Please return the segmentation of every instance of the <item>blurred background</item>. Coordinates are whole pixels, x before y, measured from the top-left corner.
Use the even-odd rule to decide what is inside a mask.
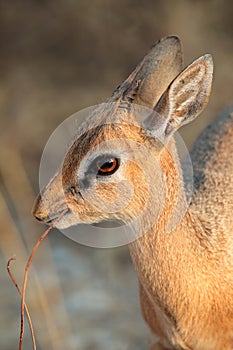
[[[39,189],[38,178],[40,157],[46,142],[53,130],[66,118],[80,109],[104,101],[129,73],[153,44],[160,38],[169,34],[177,34],[182,39],[186,64],[208,51],[214,56],[215,70],[213,92],[207,109],[196,121],[181,131],[185,141],[189,147],[198,134],[220,110],[233,103],[233,24],[233,7],[231,1],[151,0],[144,1],[134,0],[75,0],[0,1],[0,239],[0,348],[6,350],[17,349],[20,320],[20,299],[6,272],[7,260],[16,253],[16,260],[12,265],[12,270],[21,287],[27,257],[45,227],[37,223],[31,215],[31,209],[35,196]],[[59,231],[53,230],[37,252],[30,274],[27,296],[27,300],[35,327],[38,349],[58,349],[79,350],[100,349],[105,350],[148,349],[148,331],[140,315],[140,311],[136,276],[126,247],[111,249],[95,249],[79,245],[63,236]],[[26,326],[25,349],[31,349],[30,335]]]

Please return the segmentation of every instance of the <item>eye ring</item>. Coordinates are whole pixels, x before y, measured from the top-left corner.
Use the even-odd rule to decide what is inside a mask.
[[[101,159],[96,161],[96,165],[97,169],[98,170],[97,175],[103,176],[107,176],[111,175],[117,171],[119,167],[120,164],[119,159],[111,157],[103,159]]]

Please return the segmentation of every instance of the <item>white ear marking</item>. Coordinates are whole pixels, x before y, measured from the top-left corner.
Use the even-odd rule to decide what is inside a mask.
[[[162,130],[161,123],[164,124],[164,134],[160,137],[167,137],[176,131],[181,126],[190,122],[198,116],[205,107],[208,101],[210,93],[213,73],[213,63],[211,55],[208,54],[201,57],[195,61],[176,77],[164,93],[155,107],[156,115],[154,121],[152,114],[145,122],[146,127],[150,133],[156,135],[158,130]],[[159,121],[158,115],[161,116]]]

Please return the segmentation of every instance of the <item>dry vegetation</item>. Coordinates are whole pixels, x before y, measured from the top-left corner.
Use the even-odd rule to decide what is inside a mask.
[[[31,249],[43,229],[30,215],[31,206],[38,188],[38,172],[40,156],[46,141],[55,127],[71,114],[87,106],[103,101],[130,71],[153,43],[159,38],[168,34],[178,34],[183,41],[186,63],[206,52],[213,53],[215,64],[215,80],[210,104],[203,115],[182,132],[189,145],[200,131],[217,112],[233,102],[233,50],[232,1],[226,1],[173,1],[103,0],[83,1],[60,0],[3,1],[0,5],[0,67],[1,71],[0,88],[0,257],[0,348],[6,350],[17,349],[19,331],[20,301],[7,275],[6,262],[15,253],[18,259],[12,268],[18,281],[22,281],[24,265]],[[59,232],[54,231],[38,252],[30,276],[27,299],[35,325],[39,349],[79,349],[83,350],[94,349],[145,349],[147,342],[147,332],[139,312],[136,278],[125,248],[98,250],[80,246],[63,237]],[[30,334],[26,331],[25,348],[31,348]]]

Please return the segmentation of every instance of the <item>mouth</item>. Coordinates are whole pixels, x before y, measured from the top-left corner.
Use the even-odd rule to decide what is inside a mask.
[[[53,214],[49,215],[45,217],[42,217],[38,215],[34,215],[38,221],[42,222],[48,225],[51,225],[55,223],[58,219],[60,215],[64,212],[64,214],[57,223],[57,224],[67,215],[71,213],[70,209],[67,209],[67,210],[65,213],[64,210],[61,210]]]
[[[55,227],[58,229],[64,229],[78,224],[82,222],[81,221],[79,217],[73,213],[71,209],[67,206],[66,202],[65,205],[61,205],[60,208],[53,208],[56,210],[52,211],[51,212],[51,207],[49,211],[45,205],[44,207],[41,197],[41,195],[39,195],[36,200],[32,210],[32,215],[39,221],[49,226],[53,225]]]
[[[44,220],[44,223],[48,225],[50,225],[54,223],[56,221],[57,217],[54,218],[46,220]]]

